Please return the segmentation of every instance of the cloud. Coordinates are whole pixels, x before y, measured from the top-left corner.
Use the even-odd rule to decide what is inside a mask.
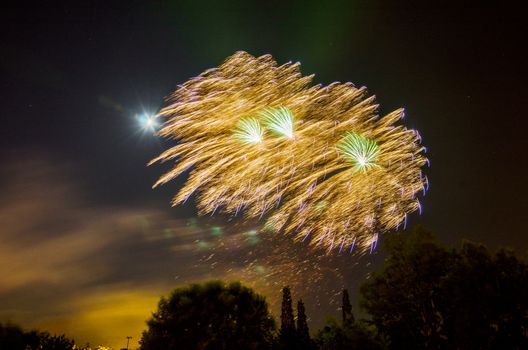
[[[239,280],[266,296],[275,315],[279,315],[281,287],[291,286],[294,299],[301,298],[305,301],[308,315],[320,325],[325,315],[335,313],[340,302],[340,293],[347,280],[353,283],[362,277],[349,274],[358,262],[349,256],[329,256],[292,242],[290,238],[259,230],[258,222],[245,222],[223,218],[202,218],[176,219],[168,207],[166,211],[134,207],[124,204],[110,207],[87,201],[74,180],[77,168],[54,161],[35,159],[7,162],[0,172],[0,275],[0,321],[12,320],[26,327],[33,327],[74,337],[79,344],[89,343],[122,348],[127,336],[133,336],[131,347],[135,347],[159,298],[178,286],[209,279]]]
[[[64,332],[82,342],[100,343],[117,347],[128,334],[137,340],[160,295],[175,286],[174,276],[178,275],[183,283],[194,276],[185,272],[184,264],[197,247],[193,243],[200,235],[198,230],[190,230],[184,220],[177,220],[162,212],[143,209],[120,207],[99,207],[83,202],[79,188],[67,177],[68,167],[44,161],[18,161],[3,167],[0,206],[0,295],[0,320],[10,319],[29,327],[38,327],[60,333]],[[173,252],[174,247],[178,247],[178,255]]]

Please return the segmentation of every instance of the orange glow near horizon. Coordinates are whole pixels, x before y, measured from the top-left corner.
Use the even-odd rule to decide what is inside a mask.
[[[130,287],[123,290],[103,291],[95,295],[85,295],[71,301],[71,314],[66,318],[53,318],[39,322],[34,326],[40,329],[59,334],[65,333],[69,337],[75,339],[77,345],[82,346],[89,342],[92,347],[100,345],[118,349],[124,348],[126,344],[126,337],[131,336],[129,348],[134,349],[139,346],[138,342],[141,337],[142,331],[146,329],[146,321],[156,309],[159,296],[151,291],[133,291]]]

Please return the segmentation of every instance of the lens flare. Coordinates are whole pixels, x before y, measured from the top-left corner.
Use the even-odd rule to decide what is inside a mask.
[[[159,126],[159,124],[157,120],[155,115],[150,115],[146,113],[144,113],[136,117],[141,128],[146,131],[155,131]]]

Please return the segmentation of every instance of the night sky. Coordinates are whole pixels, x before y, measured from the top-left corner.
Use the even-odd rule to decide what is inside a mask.
[[[520,254],[527,252],[527,158],[526,115],[528,108],[525,17],[519,9],[478,4],[425,6],[418,1],[389,6],[376,2],[335,1],[294,2],[272,1],[224,5],[202,2],[129,1],[82,4],[6,7],[1,13],[0,238],[0,321],[10,320],[66,334],[82,341],[121,347],[129,334],[136,342],[160,295],[181,284],[210,278],[241,279],[267,296],[275,311],[282,284],[291,284],[294,296],[308,300],[307,310],[315,330],[328,314],[337,314],[340,290],[344,285],[356,293],[359,283],[384,261],[380,251],[360,259],[354,256],[320,257],[284,238],[254,237],[255,224],[218,217],[198,218],[192,203],[171,209],[170,201],[183,179],[154,190],[150,188],[166,167],[158,165],[146,167],[146,163],[172,144],[142,130],[135,117],[158,112],[176,85],[218,64],[239,49],[256,56],[270,53],[280,63],[299,60],[304,75],[315,73],[315,83],[352,82],[377,96],[381,115],[403,106],[406,110],[405,125],[420,131],[432,166],[425,170],[431,186],[422,202],[423,215],[412,214],[409,225],[421,224],[433,231],[442,243],[458,244],[462,238],[485,243],[489,248],[512,247]]]

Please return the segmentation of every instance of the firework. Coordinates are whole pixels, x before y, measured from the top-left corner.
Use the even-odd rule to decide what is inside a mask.
[[[246,53],[240,52],[227,59],[218,69],[209,70],[181,85],[171,97],[169,105],[160,112],[159,116],[169,117],[159,135],[176,139],[179,143],[153,161],[179,160],[175,167],[159,179],[155,186],[169,181],[190,168],[189,178],[183,187],[173,199],[173,205],[185,202],[192,194],[196,194],[197,206],[202,214],[220,211],[233,214],[243,211],[247,217],[261,216],[278,205],[286,192],[288,184],[300,168],[309,168],[309,146],[317,140],[317,124],[325,124],[326,120],[313,124],[302,122],[310,112],[310,101],[317,97],[318,86],[307,88],[312,76],[303,77],[299,71],[299,64],[288,63],[278,67],[269,55],[256,58]]]
[[[424,189],[426,179],[421,174],[421,168],[426,162],[418,133],[395,124],[403,117],[403,110],[398,110],[382,118],[377,115],[377,106],[364,88],[357,88],[349,83],[334,83],[326,87],[309,86],[312,76],[301,76],[298,63],[278,66],[269,55],[256,58],[244,52],[238,52],[217,68],[209,70],[179,86],[169,99],[169,104],[157,115],[167,119],[159,135],[177,140],[177,144],[152,161],[178,160],[174,168],[160,178],[155,186],[167,182],[190,169],[189,178],[173,200],[173,206],[183,202],[194,194],[200,212],[213,214],[218,211],[233,214],[243,212],[246,217],[267,217],[266,228],[293,235],[298,240],[306,240],[331,250],[354,249],[364,252],[375,247],[379,234],[405,223],[406,215],[420,208],[416,194]]]
[[[269,130],[279,137],[283,136],[292,139],[294,134],[295,119],[292,113],[289,109],[284,107],[273,109],[268,109],[261,112],[260,115],[264,117],[263,122]]]
[[[234,137],[241,141],[241,142],[250,144],[253,143],[258,143],[262,142],[264,134],[264,130],[257,119],[252,117],[240,119],[237,123],[236,128],[233,132],[234,133]]]
[[[424,148],[419,145],[419,135],[415,132],[393,124],[403,116],[403,110],[398,110],[380,119],[358,118],[351,126],[346,122],[336,124],[333,134],[320,135],[336,147],[324,153],[325,163],[306,176],[298,179],[290,184],[291,194],[283,203],[281,209],[272,214],[267,224],[275,230],[293,234],[296,240],[303,241],[309,239],[312,245],[319,245],[330,250],[335,249],[349,251],[356,250],[361,253],[374,249],[380,234],[405,224],[408,214],[419,209],[420,205],[417,195],[424,190],[426,179],[422,174],[421,168],[428,160],[422,155]],[[348,118],[354,119],[355,113]]]
[[[342,153],[352,164],[355,169],[366,171],[379,166],[376,162],[376,160],[379,150],[376,142],[355,133],[347,133],[345,137],[337,144],[337,147]]]

